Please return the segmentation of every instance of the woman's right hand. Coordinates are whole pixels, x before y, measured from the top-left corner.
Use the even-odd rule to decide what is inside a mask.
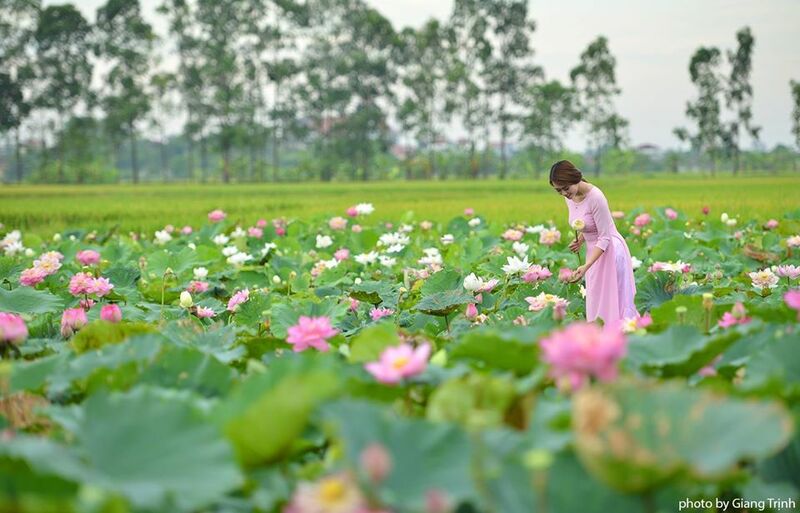
[[[579,250],[584,241],[583,235],[579,236],[577,240],[572,240],[568,246],[570,251],[576,254]]]

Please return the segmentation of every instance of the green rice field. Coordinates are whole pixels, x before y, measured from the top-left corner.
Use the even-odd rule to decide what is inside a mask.
[[[63,229],[105,229],[118,225],[118,229],[152,231],[169,223],[177,225],[202,223],[211,209],[222,208],[232,218],[247,223],[259,218],[289,217],[307,220],[318,216],[341,215],[348,206],[361,202],[374,203],[378,218],[398,220],[411,210],[415,219],[444,221],[470,207],[493,221],[522,222],[541,222],[552,219],[559,223],[567,216],[563,200],[542,180],[343,183],[215,184],[82,185],[4,186],[0,189],[0,221],[9,229],[15,228],[43,235]],[[800,208],[800,176],[726,177],[677,176],[655,177],[638,176],[602,178],[596,181],[606,194],[612,210],[652,209],[667,206],[694,214],[707,204],[714,215],[722,212],[765,220]]]

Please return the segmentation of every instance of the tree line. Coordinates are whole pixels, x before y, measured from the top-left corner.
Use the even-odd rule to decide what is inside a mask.
[[[73,4],[43,6],[40,0],[5,0],[0,7],[0,132],[6,136],[9,174],[15,181],[90,182],[122,178],[118,170],[125,169],[133,183],[142,180],[141,150],[147,157],[146,179],[171,179],[261,181],[305,178],[366,180],[387,175],[387,168],[406,178],[437,178],[450,174],[455,166],[463,177],[508,176],[526,159],[537,170],[563,149],[565,135],[580,126],[587,136],[588,165],[596,173],[619,163],[626,150],[628,121],[618,114],[613,101],[621,92],[616,80],[616,62],[606,37],[597,36],[580,55],[565,84],[548,77],[536,60],[532,41],[536,28],[526,0],[456,0],[447,21],[430,20],[421,27],[396,30],[386,18],[360,0],[163,0],[157,12],[166,22],[168,33],[161,39],[142,14],[139,0],[111,0],[97,9],[94,23],[90,23]],[[744,134],[757,140],[759,128],[752,124],[752,88],[750,84],[754,38],[747,27],[737,33],[737,47],[724,53],[717,48],[699,48],[688,67],[699,96],[687,105],[687,118],[695,126],[674,131],[689,147],[672,155],[704,159],[715,170],[722,160],[740,169]],[[800,146],[800,107],[794,108],[794,136]],[[463,127],[464,136],[454,143],[447,136],[455,125]],[[800,85],[791,82],[794,104],[800,106]],[[722,72],[723,55],[727,56],[728,74]]]

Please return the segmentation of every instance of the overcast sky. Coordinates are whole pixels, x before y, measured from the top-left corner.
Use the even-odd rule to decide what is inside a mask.
[[[630,139],[633,144],[652,143],[662,146],[674,146],[677,142],[672,134],[673,127],[686,124],[685,103],[696,94],[688,76],[688,64],[693,51],[701,45],[712,45],[725,49],[735,49],[735,31],[746,25],[750,26],[755,37],[752,84],[754,89],[754,122],[762,127],[762,141],[769,146],[779,142],[790,143],[791,103],[789,79],[800,80],[800,0],[530,0],[530,14],[537,23],[534,44],[537,61],[544,69],[547,77],[567,81],[569,70],[578,62],[579,56],[591,40],[602,34],[609,39],[610,48],[617,60],[617,77],[622,93],[617,102],[618,111],[630,121]],[[405,26],[419,26],[432,17],[444,20],[449,16],[453,2],[449,0],[365,0],[387,16],[398,30]],[[141,0],[147,16],[161,33],[166,29],[154,11],[162,0]],[[75,0],[75,4],[93,21],[96,9],[105,0]],[[583,147],[580,133],[572,133],[567,142],[573,147]],[[64,3],[45,0],[45,4]]]

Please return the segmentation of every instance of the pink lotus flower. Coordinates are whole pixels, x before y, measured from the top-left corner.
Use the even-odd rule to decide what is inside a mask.
[[[120,307],[116,304],[108,304],[101,307],[100,318],[103,320],[114,323],[120,322],[122,318],[122,313]]]
[[[191,281],[187,289],[191,294],[201,293],[207,291],[209,287],[209,283],[202,281]]]
[[[631,230],[631,233],[637,236],[641,235],[641,231],[639,228],[635,227],[631,227],[630,232]]]
[[[354,224],[351,228],[351,231],[355,233],[361,233],[362,231],[362,226],[358,224]]]
[[[764,228],[768,230],[771,230],[776,228],[780,225],[778,221],[774,219],[770,219],[764,224]]]
[[[725,312],[722,318],[718,322],[718,326],[722,328],[727,328],[739,324],[748,324],[752,319],[746,316],[746,310],[744,306],[741,302],[737,302],[732,309],[731,312]]]
[[[552,276],[552,273],[548,269],[543,267],[539,265],[532,265],[526,272],[523,276],[523,281],[530,283],[544,280]]]
[[[559,385],[569,387],[572,391],[582,387],[590,377],[605,381],[613,381],[617,376],[617,365],[619,360],[625,356],[627,347],[626,337],[617,329],[603,329],[593,323],[576,322],[562,330],[554,332],[548,337],[541,340],[542,359],[551,365],[550,375]]]
[[[262,238],[263,236],[263,231],[261,228],[255,227],[250,227],[248,230],[248,234],[250,237],[257,238]]]
[[[343,261],[348,259],[350,255],[350,253],[349,249],[345,248],[341,248],[334,253],[334,258],[338,261]]]
[[[213,309],[208,307],[198,306],[195,313],[198,318],[210,318],[215,316],[216,314]]]
[[[529,303],[529,311],[540,311],[551,304],[560,308],[566,308],[570,303],[562,297],[543,292],[536,296],[525,297],[525,301]]]
[[[478,313],[477,306],[473,303],[469,303],[466,308],[465,314],[466,318],[471,320],[477,317]]]
[[[392,458],[386,447],[379,443],[373,442],[360,452],[359,461],[361,466],[372,483],[380,483],[387,477],[391,470],[392,466]]]
[[[77,253],[76,258],[83,266],[87,266],[95,264],[100,261],[100,255],[97,251],[91,250],[84,250]]]
[[[74,296],[78,296],[88,294],[88,290],[93,284],[94,280],[94,276],[89,273],[81,272],[74,275],[70,280],[68,291]]]
[[[475,292],[481,293],[485,292],[488,293],[492,291],[499,283],[499,279],[491,279],[485,283],[482,287],[478,288]],[[427,276],[423,276],[423,279],[428,277]],[[424,269],[422,272],[427,273]]]
[[[346,215],[350,217],[357,217],[358,215],[358,211],[355,206],[350,206],[346,211]]]
[[[191,226],[187,225],[181,229],[181,233],[184,235],[189,235],[193,233],[193,230]]]
[[[235,293],[230,299],[227,306],[227,310],[231,312],[235,312],[238,308],[239,305],[245,302],[249,299],[249,289],[246,288]]]
[[[349,298],[349,308],[352,312],[353,311],[357,310],[360,304],[360,303],[357,299],[353,298]]]
[[[670,220],[674,220],[678,217],[678,213],[674,210],[671,208],[667,208],[665,211],[665,216]]]
[[[561,238],[561,234],[559,230],[554,228],[550,229],[545,229],[540,232],[539,237],[539,243],[545,245],[550,246],[554,244],[559,242]]]
[[[300,482],[295,491],[289,504],[284,508],[283,513],[381,513],[372,511],[366,506],[366,502],[355,480],[352,476],[346,473],[340,473],[325,477],[314,483]]]
[[[342,217],[338,216],[330,219],[328,224],[330,229],[338,231],[344,230],[347,226],[348,220]]]
[[[105,277],[93,278],[87,289],[87,293],[97,295],[98,297],[102,297],[108,294],[114,287],[114,285],[110,283],[109,279]]]
[[[776,267],[775,274],[780,277],[790,279],[796,279],[800,278],[800,266],[790,265],[781,265]]]
[[[79,307],[86,311],[90,310],[96,303],[96,301],[90,298],[84,298],[79,300]]]
[[[175,229],[174,225],[170,224],[169,224],[164,227],[164,231],[171,234],[172,233],[176,230]]]
[[[28,329],[23,319],[19,316],[15,314],[3,312],[0,312],[0,340],[4,343],[18,344],[24,341],[28,336]]]
[[[213,223],[216,223],[221,221],[226,218],[226,213],[220,209],[216,209],[208,213],[208,220]]]
[[[34,267],[27,269],[23,270],[20,275],[20,285],[32,287],[43,281],[46,278],[47,274],[42,268],[34,266]]]
[[[522,238],[524,234],[522,231],[513,229],[507,229],[502,235],[502,239],[509,241],[518,241]]]
[[[395,384],[406,378],[422,373],[426,368],[431,349],[430,344],[426,342],[415,349],[409,344],[405,343],[395,346],[387,347],[382,353],[378,362],[370,362],[364,365],[365,369],[383,384]]]
[[[311,347],[323,352],[327,352],[330,347],[327,340],[335,335],[339,332],[332,327],[331,320],[328,316],[315,317],[301,316],[296,324],[288,329],[288,334],[287,343],[293,345],[294,352],[301,352]]]
[[[784,296],[784,300],[787,306],[790,308],[798,311],[798,320],[800,320],[800,289],[794,289],[787,292]]]
[[[258,228],[262,228],[262,229],[266,227],[268,223],[267,222],[265,219],[259,219],[258,221],[257,219],[256,225]]]
[[[558,280],[566,283],[570,281],[572,277],[574,271],[568,268],[561,268],[559,271]]]
[[[634,219],[634,225],[638,227],[643,227],[647,225],[652,221],[651,217],[648,213],[644,213],[639,215]]]
[[[472,217],[474,214],[474,209],[469,207],[464,209],[464,216],[468,217]]]
[[[379,308],[374,308],[370,311],[370,315],[373,321],[376,321],[384,317],[391,316],[394,312],[394,310],[384,307]]]
[[[85,311],[81,308],[71,308],[64,311],[62,315],[61,326],[61,334],[65,339],[70,337],[81,328],[88,323]]]
[[[286,231],[285,227],[279,226],[280,227],[276,227],[275,230],[276,235],[280,236],[284,236],[286,235]]]
[[[702,213],[705,215],[709,215],[710,211],[710,208],[708,206],[704,206],[702,209]]]

